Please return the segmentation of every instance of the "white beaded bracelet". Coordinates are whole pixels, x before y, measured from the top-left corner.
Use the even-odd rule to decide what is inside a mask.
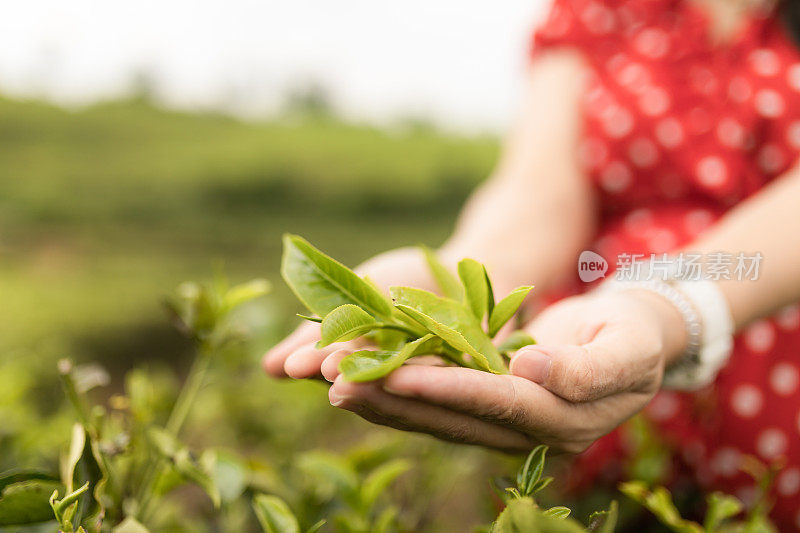
[[[687,349],[678,361],[666,369],[662,384],[662,388],[688,391],[699,389],[711,383],[719,371],[728,361],[732,347],[733,321],[726,301],[716,285],[706,280],[684,281],[673,278],[663,281],[656,279],[645,281],[621,281],[612,279],[600,285],[604,289],[619,290],[642,289],[658,294],[674,305],[683,318],[687,334]]]

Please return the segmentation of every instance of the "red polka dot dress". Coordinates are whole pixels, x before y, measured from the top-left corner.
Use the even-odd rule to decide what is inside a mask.
[[[689,0],[556,0],[546,21],[534,34],[534,55],[556,46],[579,49],[591,69],[581,104],[584,118],[583,135],[578,155],[601,200],[600,229],[593,249],[608,259],[623,253],[664,253],[686,246],[731,208],[795,165],[800,153],[800,50],[770,11],[752,16],[731,42],[718,46],[711,41],[707,16]],[[726,490],[747,502],[755,495],[751,478],[739,470],[741,456],[751,454],[767,464],[780,459],[786,463],[775,482],[773,515],[782,531],[800,530],[800,307],[792,304],[773,317],[759,321],[737,336],[731,361],[710,388],[694,394],[663,391],[650,404],[645,413],[681,451],[679,460],[696,481],[707,488]],[[618,431],[595,444],[581,461],[588,469],[613,462],[598,460],[604,455],[622,452],[624,440]]]

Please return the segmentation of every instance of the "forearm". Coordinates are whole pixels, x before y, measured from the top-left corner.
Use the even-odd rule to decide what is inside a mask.
[[[585,67],[580,58],[568,52],[555,52],[541,57],[531,66],[524,104],[516,126],[506,141],[502,157],[492,178],[477,191],[467,204],[452,236],[443,248],[443,255],[450,261],[469,256],[486,263],[497,283],[505,290],[524,284],[536,284],[538,293],[546,291],[574,274],[577,257],[594,232],[594,199],[592,190],[579,165],[576,156],[581,127],[579,99],[583,91]]]
[[[593,203],[589,192],[582,186],[570,186],[583,178],[576,176],[559,183],[531,189],[506,186],[504,176],[489,182],[477,192],[467,205],[453,235],[443,247],[441,252],[445,262],[452,263],[463,257],[472,257],[486,264],[501,293],[519,285],[536,284],[538,294],[547,291],[573,276],[578,255],[592,236],[594,229]],[[573,171],[543,162],[541,168],[532,171],[528,178],[531,182],[537,182],[536,175],[556,176]]]
[[[800,246],[798,242],[800,234],[800,169],[794,169],[787,174],[732,210],[713,228],[698,240],[686,247],[687,251],[709,254],[721,251],[735,255],[742,252],[749,256],[759,252],[762,256],[757,280],[724,279],[717,282],[730,306],[735,325],[737,329],[751,321],[767,315],[785,305],[800,299]]]

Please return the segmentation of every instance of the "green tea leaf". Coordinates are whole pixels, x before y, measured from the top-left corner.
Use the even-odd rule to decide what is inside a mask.
[[[66,480],[67,485],[66,490],[73,491],[77,480],[75,476],[75,470],[84,453],[86,442],[86,432],[83,426],[79,423],[74,423],[72,430],[72,437],[66,459],[63,464],[62,479]]]
[[[428,248],[423,246],[421,249],[425,257],[428,266],[443,296],[459,301],[463,298],[463,292],[462,287],[456,278],[439,260],[435,252]]]
[[[251,300],[268,294],[271,289],[271,285],[266,279],[255,279],[248,282],[237,285],[231,288],[224,293],[223,302],[223,310],[227,312]]]
[[[332,484],[336,492],[346,494],[356,492],[358,487],[358,477],[357,473],[350,463],[341,457],[328,452],[318,450],[305,453],[297,460],[298,467],[308,475],[316,480],[318,484]]]
[[[569,508],[561,506],[553,507],[546,510],[542,513],[546,516],[562,519],[567,518],[571,514],[571,510]]]
[[[518,472],[517,477],[517,487],[523,496],[528,496],[534,493],[537,483],[539,483],[544,469],[545,458],[548,448],[546,445],[539,445],[532,450],[527,457],[525,462]]]
[[[435,346],[437,340],[434,335],[430,334],[406,344],[398,351],[380,351],[360,350],[346,356],[339,364],[339,370],[348,381],[359,382],[373,381],[382,378],[398,368],[408,359],[420,354],[431,353],[431,349]]]
[[[352,340],[367,333],[378,326],[378,322],[369,314],[356,305],[350,304],[344,304],[331,311],[326,315],[321,324],[321,339],[317,344],[318,348],[324,347],[336,342]]]
[[[462,304],[453,300],[437,296],[427,291],[405,287],[394,287],[390,288],[395,307],[433,333],[440,337],[452,347],[471,356],[476,368],[496,373],[507,373],[504,361],[497,349],[483,330],[474,315]]]
[[[485,271],[484,266],[475,260],[466,258],[458,263],[458,273],[464,288],[466,301],[478,321],[482,321],[488,310],[489,306],[488,302],[490,289],[487,285],[487,277]]]
[[[525,346],[537,344],[536,343],[535,339],[526,332],[522,330],[515,330],[498,346],[498,350],[504,355],[508,356]]]
[[[285,502],[276,496],[263,494],[258,494],[253,499],[252,505],[258,520],[262,528],[265,533],[299,533],[300,529],[298,521]]]
[[[241,459],[232,453],[214,450],[213,453],[213,460],[206,470],[210,472],[213,480],[213,484],[217,487],[222,503],[232,502],[242,494],[247,487],[248,481],[248,476],[247,467]],[[209,452],[207,450],[204,455]]]
[[[508,295],[499,302],[496,305],[491,313],[489,320],[489,328],[488,332],[490,337],[494,337],[502,327],[516,312],[528,294],[533,288],[533,286],[523,286],[515,289]]]
[[[324,317],[332,310],[344,304],[355,304],[377,318],[389,320],[392,313],[392,308],[386,297],[344,265],[322,253],[300,237],[292,235],[285,235],[281,272],[284,279],[295,294],[306,307],[319,316]]]
[[[360,492],[362,505],[365,510],[370,509],[381,494],[399,477],[410,469],[411,465],[407,460],[399,459],[395,459],[384,464],[378,467],[369,474],[363,481]]]
[[[487,290],[487,313],[490,317],[495,305],[495,300],[493,288],[490,278],[484,264],[483,268],[484,274]]]
[[[618,519],[618,504],[615,500],[611,502],[608,511],[600,511],[592,513],[589,518],[589,525],[587,530],[591,532],[604,533],[614,533]]]
[[[697,523],[683,519],[672,501],[670,493],[663,487],[657,487],[651,491],[641,482],[632,481],[621,484],[619,488],[621,492],[643,506],[656,516],[661,522],[677,533],[701,533],[705,530]]]
[[[7,477],[0,492],[0,526],[7,526],[31,524],[54,519],[53,511],[49,502],[49,498],[54,491],[63,490],[63,485],[56,480],[33,477],[27,478],[23,473],[17,473],[15,478]],[[13,482],[12,479],[20,479]]]
[[[298,313],[297,312],[297,316],[303,319],[308,321],[317,323],[321,323],[323,319],[319,317],[309,316]]]
[[[399,511],[396,506],[389,506],[382,511],[372,524],[371,533],[389,533],[396,530],[395,525]]]
[[[521,533],[525,532],[558,533],[585,533],[584,528],[576,521],[570,518],[558,518],[549,516],[539,509],[530,497],[524,497],[510,501],[491,528],[491,533]]]
[[[118,525],[112,529],[112,533],[149,533],[149,530],[142,524],[134,518],[130,516],[128,516]]]
[[[209,497],[217,509],[221,503],[221,498],[219,490],[212,478],[211,473],[202,468],[193,458],[189,450],[165,429],[155,426],[148,429],[148,437],[156,449],[161,455],[170,460],[175,469],[184,479],[193,483],[202,489]]]
[[[719,526],[726,520],[740,513],[743,509],[742,503],[735,497],[718,492],[714,492],[707,497],[708,508],[704,525],[706,531],[716,531]]]
[[[311,526],[306,530],[306,533],[316,533],[327,523],[326,519],[320,519],[320,520]]]

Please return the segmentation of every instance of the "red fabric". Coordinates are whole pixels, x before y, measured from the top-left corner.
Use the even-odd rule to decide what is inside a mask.
[[[800,53],[772,12],[754,15],[729,44],[712,44],[707,16],[689,0],[556,0],[547,20],[533,35],[533,56],[552,47],[571,47],[581,51],[592,71],[583,99],[584,133],[578,155],[599,195],[602,208],[600,230],[593,248],[611,262],[621,253],[666,253],[688,244],[732,207],[796,164],[800,149]],[[645,411],[667,438],[679,445],[696,481],[705,487],[724,490],[749,500],[753,493],[750,478],[736,470],[741,454],[752,454],[765,463],[783,459],[786,465],[776,479],[774,517],[783,531],[800,529],[800,306],[792,305],[771,318],[757,322],[738,335],[732,359],[711,388],[695,394],[661,392]],[[621,455],[623,451],[617,432],[591,448],[582,462],[598,470],[599,459]],[[795,246],[795,236],[787,236],[787,246]]]

